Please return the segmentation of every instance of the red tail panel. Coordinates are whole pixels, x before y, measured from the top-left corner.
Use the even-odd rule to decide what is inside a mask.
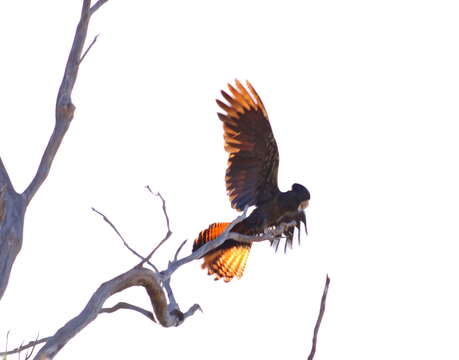
[[[240,278],[242,277],[251,248],[251,244],[243,244],[228,240],[221,249],[217,249],[204,256],[204,261],[202,265],[203,269],[207,268],[209,275],[215,275],[215,280],[223,278],[225,282],[229,282],[235,277]],[[218,237],[226,228],[231,223],[215,223],[210,225],[207,229],[201,231],[194,243],[193,250],[197,249],[206,243]],[[228,241],[231,241],[230,246],[227,246]]]

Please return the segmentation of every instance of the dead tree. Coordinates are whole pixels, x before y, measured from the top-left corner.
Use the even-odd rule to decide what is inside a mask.
[[[74,116],[75,107],[72,101],[72,91],[76,81],[80,65],[88,51],[94,43],[96,39],[90,44],[87,50],[83,53],[90,17],[108,0],[99,0],[91,7],[91,0],[84,0],[81,14],[65,69],[63,78],[57,96],[55,110],[55,126],[43,155],[37,171],[33,179],[23,193],[16,192],[0,156],[0,300],[6,290],[14,262],[22,247],[24,219],[27,207],[34,196],[49,174],[54,158]]]
[[[188,317],[194,314],[200,307],[196,304],[183,313],[175,299],[170,283],[171,276],[177,269],[191,261],[198,259],[230,238],[245,242],[272,240],[281,236],[285,229],[294,224],[283,224],[275,229],[259,236],[245,236],[230,232],[233,225],[247,217],[245,213],[239,217],[216,239],[206,244],[188,256],[178,259],[179,253],[184,243],[178,249],[173,259],[165,270],[159,271],[150,260],[156,251],[171,235],[165,203],[161,196],[167,227],[167,234],[145,258],[129,246],[114,225],[101,213],[95,210],[112,227],[128,249],[138,257],[140,261],[135,267],[104,283],[97,289],[81,312],[56,331],[54,335],[30,342],[13,350],[0,353],[0,356],[16,353],[33,348],[26,358],[30,358],[36,345],[44,344],[33,359],[51,359],[77,334],[94,320],[101,313],[111,313],[121,309],[135,311],[164,327],[178,326]],[[96,40],[91,43],[87,50],[83,53],[90,17],[108,0],[98,0],[91,6],[91,0],[83,0],[82,11],[56,100],[55,117],[55,126],[43,155],[36,174],[24,192],[20,194],[15,191],[3,162],[0,157],[0,300],[6,290],[11,271],[16,258],[22,247],[24,218],[28,205],[49,174],[55,156],[73,118],[75,107],[71,100],[72,91],[76,81],[80,64]],[[151,311],[134,305],[121,302],[110,308],[103,307],[106,300],[113,295],[133,286],[140,286],[144,288],[151,304]],[[317,337],[317,333],[325,306],[326,289],[324,291],[321,309],[313,340],[314,350]]]
[[[14,354],[32,348],[27,357],[31,356],[33,351],[37,345],[44,344],[33,359],[37,360],[52,359],[68,342],[102,313],[111,313],[123,309],[137,312],[163,327],[179,326],[197,311],[202,308],[196,303],[183,313],[175,299],[171,284],[171,276],[182,266],[201,257],[224,243],[228,239],[238,239],[238,241],[250,243],[278,239],[284,232],[286,228],[295,226],[295,223],[285,223],[261,235],[247,236],[231,232],[234,225],[246,218],[246,212],[234,220],[219,237],[207,243],[191,254],[179,259],[180,252],[185,242],[181,244],[165,270],[159,271],[151,260],[157,249],[169,239],[172,233],[164,199],[158,194],[163,204],[163,212],[166,220],[167,230],[165,237],[158,244],[145,258],[129,245],[113,223],[102,212],[92,209],[98,214],[110,225],[128,250],[141,260],[137,265],[112,279],[101,284],[91,297],[81,312],[58,330],[54,335],[33,341],[6,352],[0,352],[0,356]],[[133,286],[140,286],[144,288],[151,304],[151,311],[125,302],[120,302],[110,308],[104,308],[103,306],[107,299],[113,295]],[[327,276],[318,319],[314,329],[311,352],[308,359],[313,359],[316,347],[318,330],[325,310],[325,303],[328,290],[329,280]]]

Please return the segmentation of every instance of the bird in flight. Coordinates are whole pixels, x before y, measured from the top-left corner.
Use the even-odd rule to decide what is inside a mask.
[[[277,180],[279,160],[279,153],[266,110],[259,96],[250,83],[246,81],[247,89],[237,79],[234,86],[227,84],[231,95],[224,91],[220,92],[227,104],[217,99],[217,104],[226,114],[218,113],[218,116],[223,123],[224,135],[224,147],[229,156],[225,179],[227,191],[232,207],[241,212],[248,206],[256,206],[247,218],[234,225],[231,231],[245,235],[259,235],[282,224],[294,223],[285,229],[282,234],[286,239],[285,247],[292,245],[294,228],[298,228],[298,239],[302,222],[307,232],[304,208],[308,206],[310,194],[306,187],[295,183],[289,191],[281,192],[278,187]],[[207,269],[209,275],[214,275],[216,280],[223,278],[226,283],[235,277],[240,278],[243,274],[252,244],[228,239],[220,246],[204,255],[203,269]],[[203,230],[195,240],[193,246],[193,251],[219,236],[230,224],[229,222],[212,223],[207,229]],[[271,242],[277,251],[280,240],[280,236]]]

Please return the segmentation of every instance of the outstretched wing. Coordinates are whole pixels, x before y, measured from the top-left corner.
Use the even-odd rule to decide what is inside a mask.
[[[237,79],[235,82],[237,89],[228,84],[232,96],[223,91],[220,92],[228,104],[216,99],[218,105],[227,113],[225,114],[218,113],[219,118],[223,121],[225,149],[229,154],[228,165],[226,173],[226,187],[232,207],[242,211],[246,206],[259,205],[273,197],[278,192],[277,177],[279,161],[278,148],[271,128],[266,110],[259,96],[247,80],[248,91]]]

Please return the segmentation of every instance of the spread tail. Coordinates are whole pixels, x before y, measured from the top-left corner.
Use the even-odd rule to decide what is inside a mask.
[[[223,278],[225,282],[229,282],[235,277],[240,278],[242,277],[251,248],[251,244],[240,243],[233,240],[227,240],[224,244],[204,256],[204,261],[201,267],[208,270],[208,275],[215,275],[215,280]],[[231,223],[213,223],[206,229],[201,231],[193,246],[193,251],[197,249],[206,243],[218,237],[226,228]]]

